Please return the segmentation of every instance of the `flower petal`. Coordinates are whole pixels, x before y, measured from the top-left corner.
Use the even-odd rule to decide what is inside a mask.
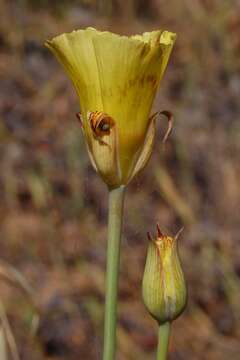
[[[92,129],[91,131],[95,133],[92,136],[86,135],[88,149],[93,166],[95,167],[102,177],[105,182],[107,183],[110,188],[117,187],[121,181],[121,171],[119,163],[118,148],[118,137],[117,126],[114,122],[114,124],[106,133],[101,135],[101,136]]]
[[[144,140],[149,123],[148,124],[149,115],[156,92],[161,78],[167,63],[173,43],[165,41],[161,44],[162,31],[158,31],[151,33],[147,33],[141,37],[134,37],[130,38],[117,36],[106,32],[93,38],[93,42],[96,56],[104,110],[116,119],[119,129],[120,162],[125,182],[129,170],[133,165],[133,159],[141,147]],[[144,41],[140,40],[144,37]]]
[[[128,181],[129,182],[142,170],[143,170],[147,163],[151,155],[154,143],[154,141],[156,130],[155,117],[150,123],[145,139],[145,141],[141,150],[140,155],[138,155],[136,164],[135,165],[134,169],[131,173],[130,171],[131,176]]]

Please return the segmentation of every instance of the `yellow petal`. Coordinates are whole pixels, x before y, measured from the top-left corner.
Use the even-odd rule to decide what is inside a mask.
[[[147,163],[151,155],[153,147],[156,130],[155,125],[155,119],[153,119],[150,124],[145,138],[145,141],[139,155],[137,157],[137,161],[132,172],[130,169],[130,177],[128,180],[128,182],[132,180],[141,170],[143,170]]]
[[[149,124],[148,120],[154,98],[171,50],[173,42],[168,45],[161,43],[161,31],[145,34],[145,37],[149,37],[149,41],[141,41],[141,39],[121,37],[107,33],[104,33],[100,36],[93,38],[99,72],[100,83],[103,96],[103,109],[114,118],[118,126],[119,134],[119,149],[120,162],[123,175],[123,181],[126,181],[130,168],[132,168],[135,156],[139,151],[144,141]]]

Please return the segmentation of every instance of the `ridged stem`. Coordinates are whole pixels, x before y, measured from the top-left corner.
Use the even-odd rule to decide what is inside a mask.
[[[168,351],[169,340],[170,332],[170,323],[168,322],[165,323],[159,326],[158,341],[157,356],[157,360],[165,360],[167,359]]]
[[[121,231],[122,227],[123,207],[125,186],[120,187],[109,191],[109,206],[108,229],[107,261],[106,280],[105,314],[104,333],[104,341],[103,360],[114,360],[116,351],[116,334],[117,312],[117,305],[118,285],[119,273],[120,253]]]

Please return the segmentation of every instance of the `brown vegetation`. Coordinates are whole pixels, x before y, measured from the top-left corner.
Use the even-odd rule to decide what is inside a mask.
[[[155,324],[146,312],[141,299],[141,283],[147,241],[146,232],[153,229],[157,221],[169,233],[175,234],[182,225],[186,228],[180,239],[182,259],[189,287],[189,302],[187,310],[174,324],[170,349],[170,360],[188,359],[215,360],[237,359],[240,352],[239,306],[240,302],[240,260],[239,233],[240,121],[240,9],[238,1],[214,0],[160,0],[140,1],[113,2],[111,19],[104,16],[103,8],[99,5],[100,17],[94,10],[93,1],[33,1],[1,0],[0,5],[0,223],[0,291],[1,313],[7,316],[22,360],[53,360],[100,359],[102,346],[107,203],[107,193],[104,185],[91,167],[75,114],[79,111],[78,100],[71,84],[51,53],[43,46],[43,42],[54,35],[89,25],[122,33],[135,33],[157,28],[166,28],[179,34],[176,45],[153,110],[171,110],[175,117],[175,125],[171,137],[163,147],[160,141],[165,130],[159,124],[158,137],[153,156],[146,169],[129,187],[126,208],[121,271],[119,316],[119,360],[153,359],[157,340]],[[15,278],[8,265],[13,266],[27,281],[30,288],[24,292],[13,286],[24,279]],[[39,313],[39,325],[36,321],[36,307]]]

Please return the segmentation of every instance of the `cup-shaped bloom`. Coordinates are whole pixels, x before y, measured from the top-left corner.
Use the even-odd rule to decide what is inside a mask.
[[[177,243],[177,237],[179,236],[173,237],[163,235],[158,226],[158,236],[153,240],[149,234],[149,243],[146,262],[143,279],[142,288],[143,301],[148,311],[158,322],[160,324],[174,320],[181,314],[185,307],[187,298],[187,294],[186,285],[178,254]]]
[[[106,31],[102,32],[92,28],[88,28],[60,35],[45,43],[55,55],[70,77],[80,98],[80,103],[82,126],[91,160],[95,168],[110,187],[115,187],[129,183],[132,178],[146,163],[151,153],[155,130],[155,118],[150,116],[151,107],[159,84],[167,64],[176,35],[167,31],[155,31],[129,37],[115,34]]]

